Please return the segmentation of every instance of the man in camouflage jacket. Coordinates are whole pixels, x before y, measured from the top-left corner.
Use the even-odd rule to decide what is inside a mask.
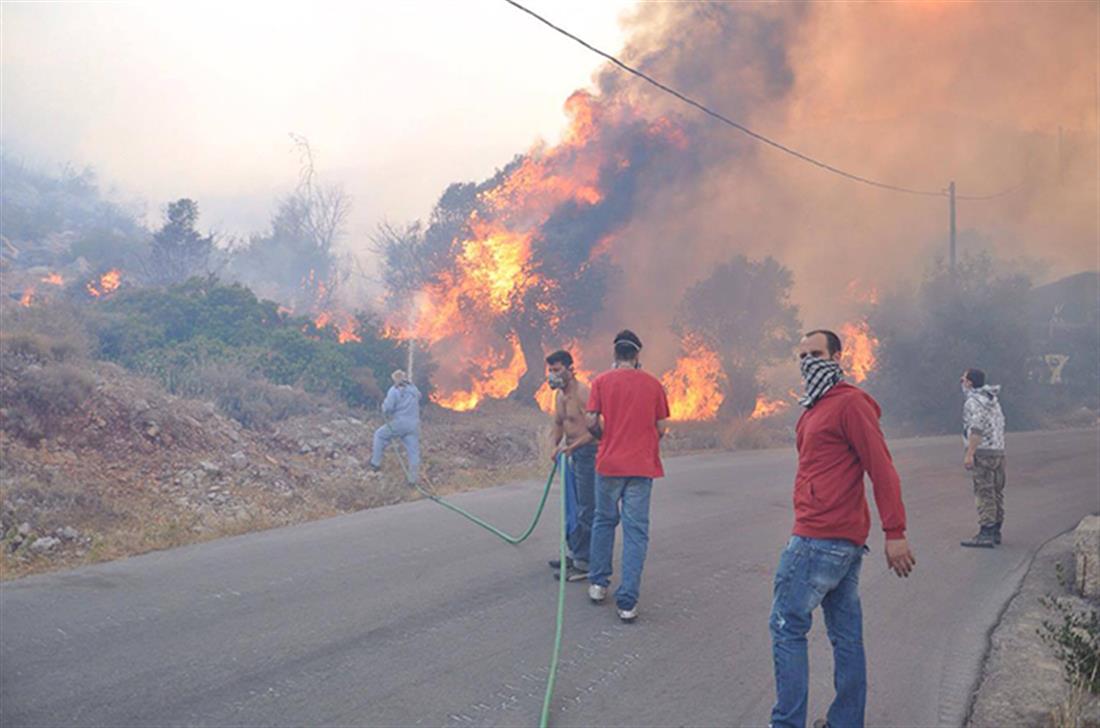
[[[972,473],[980,527],[979,533],[973,538],[960,544],[966,547],[993,548],[1001,543],[1001,530],[1004,517],[1005,454],[1004,431],[1005,420],[998,398],[1000,386],[986,384],[984,371],[969,368],[961,377],[962,390],[966,397],[963,409],[963,433],[966,449],[963,466]]]

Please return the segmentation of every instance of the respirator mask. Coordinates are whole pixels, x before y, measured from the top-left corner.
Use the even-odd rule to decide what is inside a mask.
[[[560,374],[554,373],[550,373],[547,377],[548,386],[553,390],[560,390],[565,388],[566,384],[564,377]]]

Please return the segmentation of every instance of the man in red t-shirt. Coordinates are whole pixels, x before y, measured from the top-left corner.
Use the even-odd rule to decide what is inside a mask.
[[[590,545],[589,578],[589,597],[594,603],[605,600],[612,571],[612,559],[616,526],[623,521],[622,580],[615,596],[619,619],[628,623],[636,618],[641,577],[648,541],[650,495],[653,479],[664,475],[659,450],[669,412],[667,396],[659,380],[640,369],[639,356],[643,344],[631,330],[623,330],[614,339],[615,364],[612,370],[599,374],[592,383],[587,407],[588,429],[600,439],[596,461],[596,506]]]

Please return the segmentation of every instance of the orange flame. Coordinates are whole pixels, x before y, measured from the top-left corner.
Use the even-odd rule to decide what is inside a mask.
[[[314,318],[314,324],[319,330],[331,325],[337,329],[338,343],[361,342],[361,338],[356,331],[357,325],[353,316],[342,312],[335,312],[323,311]]]
[[[551,389],[545,381],[536,393],[535,397],[540,409],[548,414],[553,414],[554,410],[555,396],[555,390]]]
[[[121,281],[121,273],[119,269],[114,269],[104,274],[101,278],[100,281],[101,286],[104,293],[109,293],[113,292],[119,288]]]
[[[35,289],[32,287],[25,289],[22,295],[19,302],[21,306],[26,307],[32,306],[31,305],[34,297]]]
[[[476,321],[475,309],[481,308],[489,317],[508,311],[516,299],[539,281],[529,270],[531,233],[515,233],[501,227],[492,226],[477,219],[475,213],[470,222],[473,237],[462,242],[461,251],[456,260],[456,271],[445,274],[438,283],[427,287],[417,322],[411,331],[405,333],[433,344],[459,331],[476,329],[484,325]]]
[[[513,392],[527,368],[525,359],[518,338],[512,335],[508,337],[512,352],[502,357],[490,356],[474,364],[477,369],[472,388],[468,390],[447,392],[437,391],[432,396],[432,400],[443,407],[457,411],[467,411],[473,409],[486,398],[503,399]]]
[[[423,342],[436,356],[435,384],[442,390],[435,401],[456,409],[470,409],[486,397],[491,377],[503,367],[514,373],[506,379],[517,386],[527,362],[521,357],[483,357],[483,351],[503,349],[494,332],[505,332],[512,343],[516,319],[530,313],[544,332],[556,333],[562,316],[555,305],[557,280],[542,275],[533,251],[543,226],[564,204],[582,210],[605,201],[604,183],[609,168],[629,169],[631,162],[621,151],[605,151],[604,130],[625,123],[637,123],[636,111],[625,103],[613,104],[582,91],[572,94],[564,105],[571,122],[558,146],[536,145],[494,185],[478,193],[476,208],[465,221],[465,234],[452,241],[450,265],[416,293],[412,314],[405,308],[388,323],[387,330]],[[647,129],[648,134],[679,143],[674,125],[660,120]],[[615,236],[608,230],[596,244],[593,257],[610,254]],[[546,386],[535,397],[545,409],[554,399]],[[473,358],[475,367],[464,366]],[[440,381],[453,384],[440,388]]]
[[[61,286],[64,284],[64,279],[59,273],[51,272],[42,278],[41,277],[41,282],[52,285]]]
[[[754,409],[749,418],[754,420],[763,419],[780,413],[791,407],[789,403],[780,399],[770,400],[765,394],[761,393],[757,398]]]
[[[677,360],[676,367],[662,376],[661,380],[667,391],[673,420],[714,420],[724,399],[723,389],[727,380],[718,355],[696,336],[689,334],[681,344],[686,353]]]
[[[841,362],[843,368],[857,384],[866,380],[877,364],[877,352],[879,341],[870,330],[869,323],[864,319],[853,323],[847,323],[842,326],[839,332],[844,345]]]
[[[90,295],[98,298],[112,293],[119,288],[121,281],[121,271],[118,269],[113,269],[99,277],[98,288],[95,282],[90,282],[86,285],[86,289]]]

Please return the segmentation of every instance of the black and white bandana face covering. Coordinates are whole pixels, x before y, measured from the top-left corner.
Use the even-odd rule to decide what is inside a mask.
[[[805,396],[799,400],[799,404],[807,409],[812,407],[822,396],[844,378],[840,365],[835,361],[812,356],[806,356],[800,360],[800,367],[805,389]]]

